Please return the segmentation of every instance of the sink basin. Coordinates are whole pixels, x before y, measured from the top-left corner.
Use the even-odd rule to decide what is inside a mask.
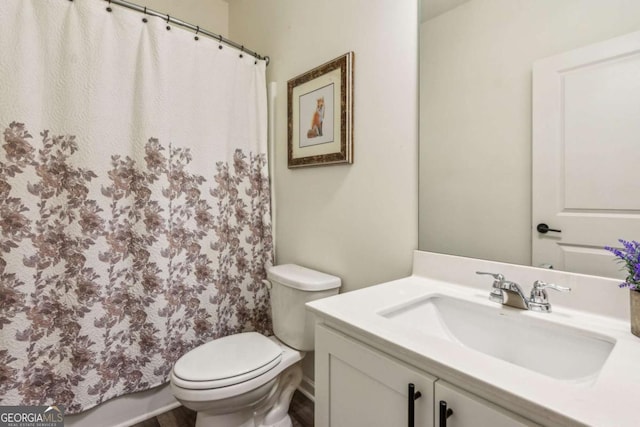
[[[515,309],[504,309],[500,306],[493,307],[448,296],[437,295],[411,302],[379,313],[384,317],[405,327],[433,336],[445,339],[493,357],[559,380],[581,382],[594,379],[604,364],[615,344],[615,339],[587,331],[547,321],[543,318],[546,314],[523,315],[529,313]]]

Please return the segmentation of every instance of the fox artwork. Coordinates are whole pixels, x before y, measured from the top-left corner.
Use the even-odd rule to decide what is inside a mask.
[[[323,135],[322,131],[322,127],[324,118],[325,106],[324,101],[324,97],[317,98],[317,105],[315,110],[312,116],[311,127],[307,133],[307,138],[314,138]]]

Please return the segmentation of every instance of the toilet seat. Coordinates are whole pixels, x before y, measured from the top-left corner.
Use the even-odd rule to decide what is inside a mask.
[[[190,401],[193,405],[197,402],[208,402],[227,399],[233,399],[245,393],[250,393],[254,390],[264,387],[269,387],[269,384],[273,384],[279,375],[288,368],[297,363],[304,357],[305,353],[299,351],[289,347],[282,343],[274,336],[264,337],[276,345],[281,353],[281,358],[278,364],[268,371],[250,380],[225,387],[205,389],[194,389],[194,382],[182,380],[176,376],[175,369],[172,369],[170,377],[171,389],[174,396],[181,402]]]
[[[175,363],[172,374],[172,381],[176,386],[187,389],[196,390],[216,389],[242,383],[260,376],[276,367],[281,362],[283,349],[272,340],[258,333],[252,332],[246,332],[225,337],[211,341],[192,350],[184,355]]]

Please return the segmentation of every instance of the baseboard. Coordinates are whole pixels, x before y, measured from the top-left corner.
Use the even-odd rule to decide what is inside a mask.
[[[303,376],[302,382],[298,388],[298,392],[299,391],[313,402],[315,402],[315,396],[314,398],[315,390],[315,385],[313,380],[306,376]]]

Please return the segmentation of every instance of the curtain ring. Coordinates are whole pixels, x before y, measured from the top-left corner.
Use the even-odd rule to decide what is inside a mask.
[[[221,43],[222,43],[222,37],[223,36],[219,35],[219,49],[223,49],[223,47]]]
[[[147,8],[145,5],[144,9],[143,14],[144,12],[145,17],[143,17],[142,21],[143,23],[147,23],[148,21],[146,17],[147,12]]]
[[[239,56],[241,58],[243,58],[244,48],[243,44],[241,47],[241,52]]]
[[[170,22],[170,15],[167,14],[167,16],[166,23],[169,24]],[[170,25],[167,25],[166,28],[167,32],[168,31],[171,29]]]
[[[199,26],[197,26],[197,27],[194,39],[197,41],[199,40],[198,34],[199,32]]]
[[[108,0],[108,7],[105,9],[109,12],[112,12],[113,9],[111,7],[111,0]]]

